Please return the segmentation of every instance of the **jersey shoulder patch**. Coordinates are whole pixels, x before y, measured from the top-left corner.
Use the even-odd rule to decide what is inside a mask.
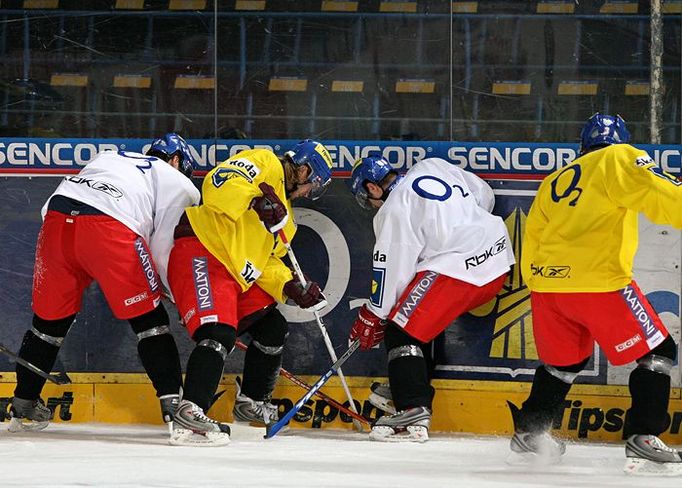
[[[671,174],[665,171],[657,165],[653,159],[648,155],[644,155],[636,158],[635,163],[636,166],[643,168],[649,171],[659,178],[660,178],[676,186],[682,186],[682,181]]]

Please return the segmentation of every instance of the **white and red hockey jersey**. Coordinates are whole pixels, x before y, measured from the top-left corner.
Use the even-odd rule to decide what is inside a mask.
[[[493,191],[482,179],[440,158],[430,158],[421,161],[411,168],[391,193],[375,216],[373,222],[376,241],[373,254],[373,278],[369,309],[379,317],[386,318],[406,287],[418,272],[427,270],[434,271],[465,282],[481,286],[506,273],[515,262],[507,229],[502,219],[490,213],[494,205]]]
[[[200,193],[190,180],[167,163],[157,158],[133,152],[123,152],[106,151],[99,154],[76,175],[66,176],[50,198],[55,195],[63,195],[91,206],[121,222],[137,234],[143,237],[148,244],[158,272],[167,289],[167,267],[170,251],[173,245],[173,232],[185,207],[196,205],[200,202]],[[49,199],[42,208],[43,219],[47,212]]]

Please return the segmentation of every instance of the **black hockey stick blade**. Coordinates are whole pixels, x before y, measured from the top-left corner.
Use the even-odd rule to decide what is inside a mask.
[[[2,344],[0,344],[0,352],[5,354],[19,364],[23,366],[49,381],[58,385],[70,384],[72,382],[66,372],[59,372],[55,374],[48,374],[41,369],[20,357]]]
[[[266,426],[266,434],[264,438],[269,439],[276,435],[296,414],[300,409],[331,377],[359,347],[359,340],[355,340],[348,349],[331,367],[311,388],[302,398],[298,400],[294,406],[277,422]]]

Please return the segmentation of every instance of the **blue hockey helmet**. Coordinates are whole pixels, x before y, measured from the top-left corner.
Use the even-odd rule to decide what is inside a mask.
[[[294,165],[299,166],[307,165],[311,170],[307,182],[313,184],[308,197],[314,200],[318,199],[327,189],[331,182],[332,168],[332,160],[330,154],[323,144],[310,139],[306,139],[296,144],[291,150],[286,152],[285,155]]]
[[[370,197],[365,184],[369,182],[379,185],[384,178],[390,173],[395,171],[387,160],[380,156],[367,156],[356,161],[351,172],[351,191],[355,196],[356,200],[360,206],[366,209],[372,208],[369,202]],[[383,201],[401,178],[399,175],[384,192]]]
[[[582,155],[594,147],[625,143],[629,142],[630,138],[630,134],[625,125],[625,121],[618,115],[615,116],[605,115],[598,112],[591,116],[582,129],[580,137],[581,138],[580,153]]]
[[[170,160],[176,154],[180,157],[179,168],[180,172],[189,178],[191,178],[195,161],[186,142],[181,136],[176,133],[168,133],[163,136],[153,141],[147,153],[149,155],[158,156],[163,155],[166,161]]]

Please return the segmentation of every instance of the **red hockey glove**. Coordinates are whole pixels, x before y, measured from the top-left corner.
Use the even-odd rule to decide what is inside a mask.
[[[318,284],[304,276],[306,279],[306,285],[304,288],[301,283],[296,277],[285,284],[283,288],[283,291],[286,296],[298,306],[304,309],[313,307],[315,311],[323,308],[327,303],[325,298]]]
[[[264,195],[254,198],[251,203],[251,208],[254,209],[265,226],[270,232],[275,233],[282,229],[288,220],[288,215],[286,206],[279,198],[275,192],[274,188],[267,183],[263,182],[258,186]]]
[[[362,305],[357,318],[353,324],[350,334],[349,343],[359,339],[361,350],[368,350],[380,344],[383,339],[387,322],[377,316],[368,309],[366,305]]]

